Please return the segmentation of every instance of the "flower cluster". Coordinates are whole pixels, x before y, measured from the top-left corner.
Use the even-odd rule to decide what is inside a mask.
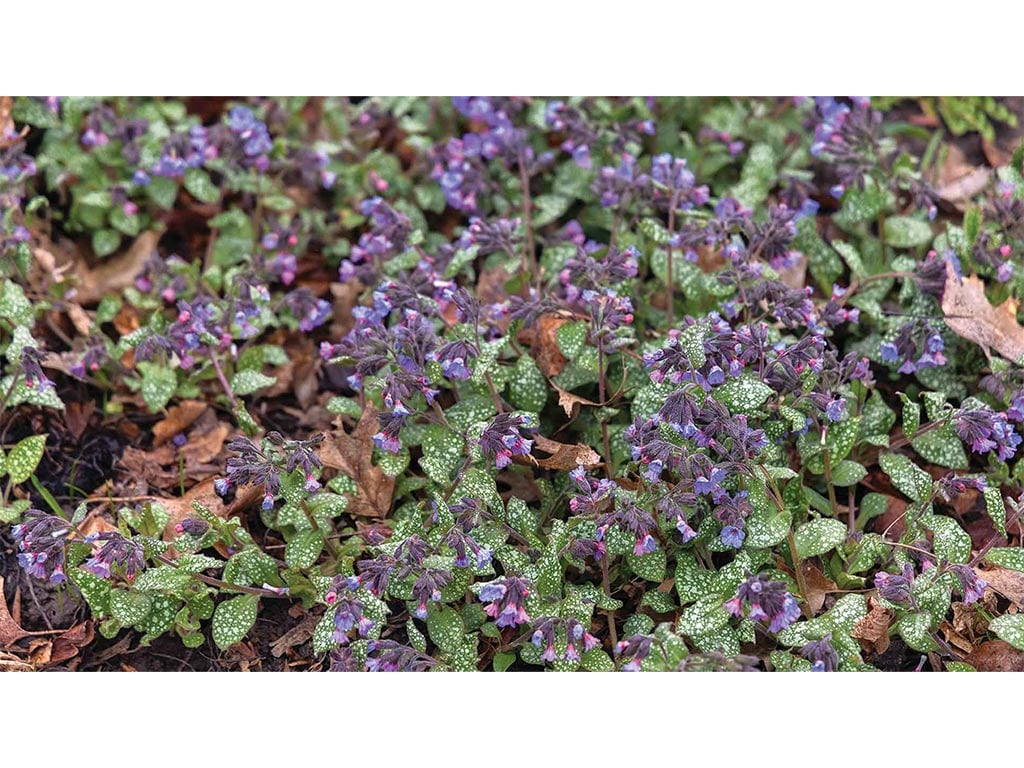
[[[773,581],[762,575],[758,575],[748,579],[739,586],[736,596],[725,603],[725,607],[733,616],[740,617],[744,616],[744,607],[746,607],[746,617],[752,621],[763,621],[768,623],[770,632],[778,632],[791,624],[800,617],[801,612],[795,597],[788,592],[784,583],[780,581]]]
[[[515,627],[530,620],[525,608],[525,601],[530,592],[530,582],[522,577],[503,577],[497,580],[482,585],[477,593],[478,599],[483,603],[487,603],[484,608],[485,613],[494,619],[497,626],[502,627]]]

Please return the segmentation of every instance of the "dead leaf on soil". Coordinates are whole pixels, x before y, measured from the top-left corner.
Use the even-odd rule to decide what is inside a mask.
[[[953,204],[966,203],[986,187],[991,176],[991,169],[970,164],[962,150],[951,143],[945,161],[939,169],[936,180],[936,191],[939,198]],[[963,205],[956,205],[962,209]]]
[[[5,599],[3,594],[4,578],[0,575],[0,648],[8,649],[19,640],[31,634],[24,630],[13,618],[10,613]]]
[[[80,260],[76,266],[75,273],[79,280],[73,297],[80,305],[88,305],[96,302],[105,295],[119,292],[131,285],[146,261],[156,248],[161,233],[153,230],[149,230],[140,234],[127,250],[103,260],[97,267],[91,269]]]
[[[1017,650],[1007,642],[1000,640],[994,640],[979,644],[964,660],[980,671],[1016,672],[1024,671],[1024,651]]]
[[[1011,297],[997,307],[991,306],[985,294],[985,283],[975,275],[967,277],[962,281],[957,277],[951,263],[947,263],[947,275],[942,302],[942,308],[947,325],[958,335],[978,344],[990,358],[990,348],[1014,363],[1024,359],[1024,330],[1016,320],[1017,302]]]
[[[806,598],[813,615],[817,615],[824,603],[826,594],[838,590],[837,584],[832,580],[828,578],[812,563],[804,561],[804,579],[807,589]]]
[[[351,515],[375,518],[385,517],[390,513],[394,493],[395,479],[387,476],[381,469],[372,463],[373,447],[372,435],[379,431],[378,410],[368,404],[351,436],[340,428],[328,434],[318,453],[325,465],[342,471],[356,483],[357,494],[352,498],[347,510]]]
[[[994,566],[988,569],[974,568],[976,575],[985,580],[991,589],[1015,603],[1020,608],[1024,608],[1024,573],[998,566]]]
[[[592,406],[598,406],[598,403],[576,395],[563,389],[552,383],[551,384],[559,394],[558,404],[565,412],[567,417],[572,418],[578,410],[577,406],[587,405]]]
[[[176,498],[163,498],[155,500],[163,506],[168,511],[170,518],[164,530],[164,541],[170,541],[177,537],[174,527],[183,520],[194,513],[192,502],[198,502],[218,517],[227,518],[227,512],[223,500],[216,492],[214,488],[214,478],[210,477],[191,488],[184,496]]]
[[[12,97],[3,95],[0,99],[0,150],[6,149],[22,139],[27,134],[29,129],[27,125],[23,127],[22,132],[16,132],[12,114],[14,102]]]
[[[562,353],[557,341],[557,329],[569,321],[569,318],[558,314],[548,313],[540,316],[534,326],[520,333],[519,337],[522,342],[530,346],[532,355],[538,367],[544,375],[550,378],[561,373],[568,361]]]
[[[876,655],[880,655],[886,651],[890,644],[888,632],[894,613],[875,602],[873,598],[869,598],[870,611],[864,618],[858,621],[849,635],[861,641],[861,645],[865,652]]]
[[[603,459],[591,447],[581,444],[568,444],[555,441],[538,434],[533,439],[535,448],[552,455],[545,459],[537,459],[533,457],[515,457],[521,463],[539,466],[546,469],[561,471],[571,470],[581,465],[588,469],[599,465]]]
[[[154,446],[159,446],[171,439],[175,435],[183,432],[195,422],[207,409],[207,404],[197,400],[184,400],[169,409],[165,418],[155,424],[152,429],[154,438],[153,442]]]
[[[271,653],[275,658],[279,658],[292,648],[308,641],[312,636],[320,617],[310,614],[304,620],[273,642],[271,646]]]

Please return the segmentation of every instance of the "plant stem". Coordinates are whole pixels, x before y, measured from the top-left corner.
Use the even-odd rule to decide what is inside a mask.
[[[529,177],[526,166],[524,153],[520,151],[518,159],[519,172],[523,198],[523,209],[526,238],[525,249],[522,255],[522,268],[525,274],[529,275],[535,270],[535,251],[532,218],[532,200],[529,185]],[[538,269],[536,277],[539,284],[540,277]]]
[[[281,595],[271,590],[234,584],[229,583],[197,572],[194,577],[206,584],[220,589],[233,591],[265,597],[286,599],[288,595]],[[167,558],[162,555],[155,555],[155,559],[159,562],[168,566],[177,567],[178,564],[173,560]]]
[[[792,561],[795,576],[801,595],[802,610],[804,614],[808,619],[813,618],[807,599],[808,591],[803,570],[803,564],[797,550],[794,534],[792,528],[788,533],[788,544]]]
[[[610,443],[607,422],[601,419],[601,428],[603,448],[603,455],[606,477],[611,478],[612,474]],[[599,395],[599,402],[603,404],[605,401],[605,374],[604,353],[603,344],[599,341],[598,347],[599,369],[599,377],[598,381]]]
[[[674,191],[670,200],[670,204],[668,216],[668,230],[669,234],[668,255],[666,267],[667,285],[667,313],[668,325],[670,329],[674,326],[674,285],[673,274],[674,248],[672,244],[672,238],[674,237],[675,217],[675,212],[678,201],[678,191]]]
[[[601,559],[602,573],[602,586],[607,597],[611,600],[611,593],[607,552]],[[603,611],[606,617],[610,641],[613,653],[618,642],[613,611]]]
[[[236,396],[226,378],[222,368],[212,348],[208,348],[208,355],[220,383],[231,404],[233,410],[237,409],[238,403]]]

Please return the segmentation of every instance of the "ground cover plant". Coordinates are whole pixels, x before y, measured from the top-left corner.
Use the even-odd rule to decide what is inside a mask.
[[[2,98],[0,107],[0,666],[11,669],[296,669],[354,671],[1024,670],[1024,551],[1021,547],[1024,330],[1016,304],[1024,291],[1024,180],[1015,101],[994,99],[484,98],[332,99]]]

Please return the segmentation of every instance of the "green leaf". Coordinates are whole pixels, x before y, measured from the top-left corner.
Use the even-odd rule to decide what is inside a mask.
[[[923,653],[938,650],[938,645],[931,634],[932,616],[925,612],[903,614],[895,624],[896,630],[909,647],[916,651]]]
[[[298,568],[307,568],[313,565],[319,557],[324,545],[324,538],[321,532],[316,530],[310,530],[298,534],[288,541],[285,550],[285,562],[289,567]]]
[[[246,594],[229,599],[218,604],[213,617],[212,626],[212,637],[219,649],[224,650],[244,639],[255,623],[258,607],[258,596]]]
[[[444,604],[430,603],[428,607],[427,626],[428,634],[432,642],[443,651],[450,653],[456,652],[462,644],[464,629],[461,614],[456,610]]]
[[[18,484],[26,481],[36,469],[43,455],[47,436],[43,435],[32,435],[21,440],[12,448],[6,458],[6,470],[11,483]]]
[[[503,652],[495,655],[492,660],[493,669],[497,672],[504,672],[515,662],[517,657],[515,653]]]
[[[898,393],[903,405],[902,409],[903,433],[906,438],[910,439],[920,426],[920,404],[912,400],[904,393]]]
[[[152,598],[148,595],[143,593],[121,589],[112,589],[110,593],[110,605],[113,616],[124,626],[132,626],[146,618],[152,608]]]
[[[24,324],[28,325],[32,323],[34,316],[34,311],[21,286],[10,280],[5,280],[2,292],[0,292],[0,318],[6,318],[13,321],[17,325]],[[20,347],[16,350],[20,357]]]
[[[1019,650],[1024,650],[1024,614],[1019,613],[1012,615],[1005,615],[994,618],[989,623],[989,629],[995,633],[997,637],[1013,646]]]
[[[930,495],[933,482],[931,476],[912,462],[908,457],[900,454],[887,453],[879,456],[879,464],[883,471],[887,474],[898,489],[914,501],[923,501]]]
[[[846,541],[848,530],[846,525],[838,520],[827,518],[820,518],[808,522],[798,527],[794,533],[797,551],[801,558],[805,558],[823,554],[837,547]]]
[[[911,248],[925,245],[931,242],[933,235],[931,225],[927,222],[903,216],[894,216],[886,219],[885,228],[886,244],[896,248]]]
[[[157,176],[153,176],[145,189],[147,196],[162,209],[169,210],[174,206],[178,193],[178,186],[175,180],[167,177]]]
[[[431,479],[440,485],[446,486],[452,482],[452,477],[464,459],[464,442],[461,436],[442,424],[433,424],[424,429],[422,444],[424,454],[420,461],[420,465]]]
[[[176,370],[171,367],[154,363],[143,362],[136,364],[142,375],[141,394],[149,409],[153,413],[160,411],[165,407],[176,391],[178,382]]]
[[[614,664],[611,658],[601,648],[593,648],[592,650],[582,653],[580,660],[580,668],[586,671],[593,672],[608,672],[614,670]]]
[[[832,478],[834,486],[842,487],[846,487],[854,485],[860,482],[867,474],[867,470],[862,464],[846,459],[840,461],[832,467]]]
[[[626,554],[626,562],[635,574],[649,581],[660,582],[664,579],[666,566],[666,554],[660,547],[654,551],[640,555]]]
[[[136,579],[133,585],[134,589],[141,592],[154,591],[161,591],[178,592],[185,589],[192,581],[192,574],[173,567],[160,566],[153,568],[148,568]],[[135,622],[127,622],[122,620],[122,623],[130,624]]]
[[[216,203],[220,198],[220,190],[214,185],[206,171],[198,168],[191,168],[186,171],[184,177],[184,187],[192,196],[201,202],[208,203]]]
[[[997,531],[1005,537],[1007,533],[1006,526],[1006,509],[1002,494],[1000,489],[990,487],[985,490],[983,494],[986,506],[986,510],[994,525]]]
[[[77,568],[69,568],[66,572],[70,581],[75,584],[85,599],[94,617],[103,617],[110,614],[110,599],[111,587],[110,582],[90,572]]]
[[[550,388],[545,378],[531,357],[524,355],[517,361],[514,374],[508,384],[510,401],[517,408],[533,412],[540,412],[545,406]]]
[[[918,454],[928,462],[952,469],[964,469],[968,467],[968,459],[962,443],[951,424],[945,424],[940,427],[932,430],[911,441],[911,445]]]
[[[560,350],[567,359],[573,360],[579,356],[586,344],[587,324],[584,320],[564,323],[556,330],[556,340]]]
[[[1017,547],[993,547],[985,556],[985,560],[990,563],[1021,572],[1024,572],[1024,549]]]
[[[922,518],[922,525],[933,532],[933,551],[939,558],[954,563],[966,563],[970,560],[972,543],[969,535],[952,518],[936,515],[930,515]]]
[[[249,369],[236,372],[233,376],[231,382],[231,387],[235,394],[239,396],[249,395],[259,390],[272,385],[276,382],[276,377],[265,375],[258,371]]]
[[[713,390],[712,396],[715,400],[729,407],[731,411],[751,415],[757,412],[774,390],[758,379],[751,376],[743,376],[732,380]]]
[[[111,229],[100,229],[93,232],[92,239],[92,248],[95,254],[99,257],[104,257],[110,255],[118,249],[121,241],[121,235],[118,231]]]

